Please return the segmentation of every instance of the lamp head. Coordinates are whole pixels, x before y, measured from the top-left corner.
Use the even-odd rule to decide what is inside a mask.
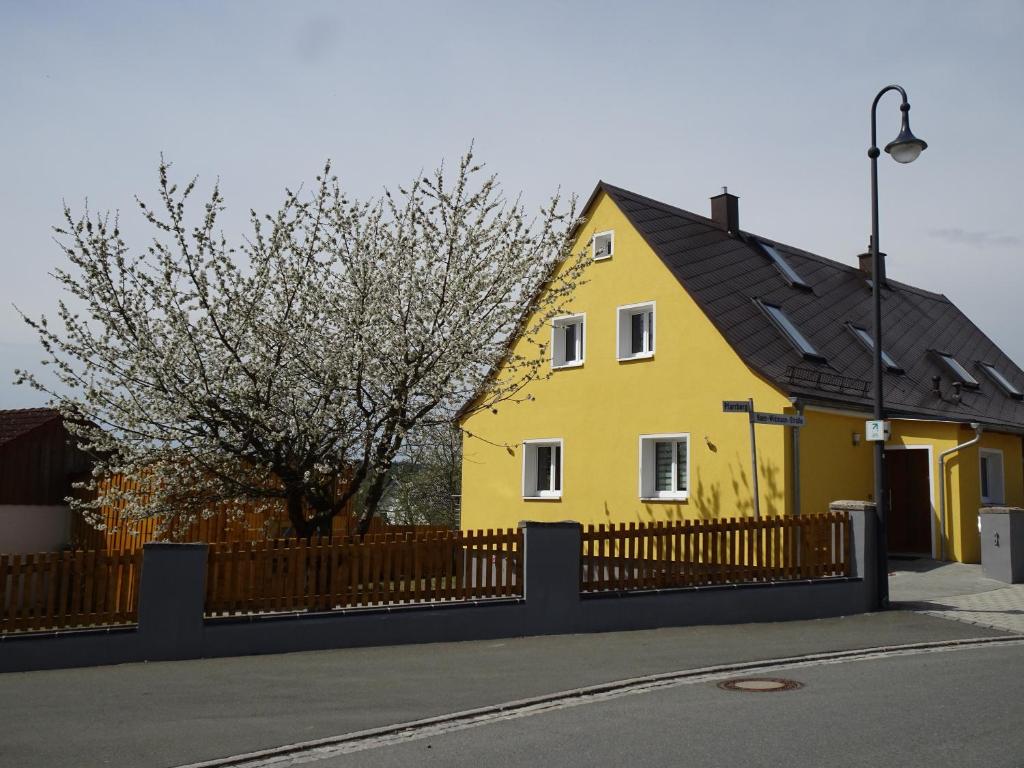
[[[905,164],[915,160],[927,146],[926,142],[914,136],[909,125],[909,103],[904,102],[901,106],[902,116],[901,127],[899,135],[885,146],[885,151],[890,154],[895,161]]]

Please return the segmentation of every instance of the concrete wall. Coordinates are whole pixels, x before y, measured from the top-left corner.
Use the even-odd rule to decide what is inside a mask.
[[[58,551],[70,542],[70,513],[68,507],[63,505],[0,505],[0,553],[9,554],[21,554]]]
[[[0,638],[0,672],[130,662],[288,652],[348,647],[490,639],[531,635],[615,631],[702,624],[719,624],[804,619],[853,614],[871,610],[875,600],[874,510],[853,508],[853,573],[852,577],[793,582],[608,593],[580,594],[580,526],[575,523],[524,523],[524,598],[516,598],[414,606],[351,609],[314,614],[303,613],[203,619],[206,545],[146,544],[143,564],[138,629],[19,634]]]

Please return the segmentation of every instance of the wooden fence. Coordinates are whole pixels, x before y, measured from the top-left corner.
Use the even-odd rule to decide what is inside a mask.
[[[207,575],[206,613],[210,616],[288,611],[322,611],[348,607],[522,596],[522,531],[515,529],[478,531],[448,531],[372,534],[365,537],[347,537],[321,542],[271,542],[211,545]]]
[[[851,559],[851,532],[849,516],[843,512],[797,517],[739,518],[642,524],[588,526],[582,536],[581,591],[628,590],[807,579],[849,575]]]
[[[0,555],[0,633],[134,623],[137,619],[138,586],[141,569],[142,552],[108,554],[96,550],[71,552],[18,555]]]
[[[248,509],[240,513],[229,512],[226,507],[208,516],[185,522],[171,520],[167,526],[162,525],[165,521],[154,518],[132,521],[123,520],[120,505],[105,505],[99,511],[102,529],[95,528],[79,514],[72,517],[71,544],[74,549],[101,550],[111,553],[140,551],[147,542],[159,540],[218,543],[263,541],[268,539],[288,538],[291,525],[282,500],[277,511],[267,513]],[[349,535],[353,532],[356,522],[350,506],[332,519],[331,533],[335,536]],[[133,490],[138,488],[138,479],[115,475],[99,480],[101,488],[112,488],[116,490]],[[371,532],[382,530],[387,525],[375,517],[371,522]],[[161,527],[168,527],[171,534],[157,537]]]

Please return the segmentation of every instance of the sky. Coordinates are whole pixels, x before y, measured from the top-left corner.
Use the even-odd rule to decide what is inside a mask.
[[[119,210],[129,242],[145,248],[147,235],[133,196],[153,201],[161,152],[181,180],[198,174],[204,192],[219,177],[229,207],[224,232],[235,241],[244,233],[247,210],[274,211],[285,189],[311,180],[329,157],[349,194],[376,195],[461,154],[471,144],[508,191],[537,206],[558,189],[586,198],[600,179],[704,215],[723,184],[739,197],[742,229],[854,265],[870,230],[869,144],[871,100],[887,83],[901,83],[909,92],[913,131],[930,145],[918,161],[905,166],[880,158],[881,241],[890,277],[947,295],[1020,365],[1024,365],[1022,310],[1024,135],[1024,1],[906,2],[490,2],[34,2],[0,1],[0,408],[42,406],[44,395],[12,384],[14,367],[38,369],[42,350],[14,306],[31,316],[52,315],[58,296],[51,271],[65,260],[52,235],[64,200],[74,209]],[[899,99],[890,93],[879,104],[879,143],[896,137]]]

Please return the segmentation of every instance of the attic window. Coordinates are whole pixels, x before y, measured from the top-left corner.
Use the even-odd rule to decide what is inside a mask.
[[[780,307],[758,301],[760,305],[780,330],[786,335],[788,339],[804,357],[820,362],[825,362],[824,358],[794,324]]]
[[[863,328],[851,324],[847,324],[848,327],[869,351],[873,352],[874,348],[874,342],[870,333]],[[894,373],[903,373],[903,370],[883,348],[881,354],[883,363],[888,371]]]
[[[592,241],[592,254],[593,260],[602,260],[610,258],[613,254],[614,246],[614,231],[605,231],[594,235]]]
[[[954,376],[963,386],[971,388],[979,388],[979,383],[966,369],[966,368],[949,353],[938,352],[936,353]]]
[[[757,241],[762,250],[765,252],[779,271],[791,286],[807,290],[812,289],[775,248],[761,241]]]
[[[1024,398],[1024,394],[1020,389],[1016,387],[997,369],[991,364],[983,362],[978,363],[985,372],[1009,397],[1020,400]]]

